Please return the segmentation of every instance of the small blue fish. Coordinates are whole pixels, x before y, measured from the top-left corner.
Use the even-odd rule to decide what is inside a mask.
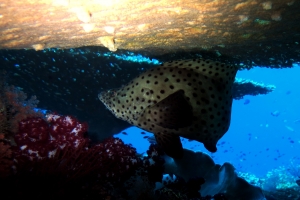
[[[280,113],[277,109],[276,111],[271,112],[271,115],[277,117],[281,114]]]
[[[289,131],[294,132],[294,129],[293,128],[289,126],[285,126]]]
[[[300,119],[298,119],[293,122],[297,124],[298,123],[300,123]]]
[[[249,99],[245,99],[244,104],[245,105],[250,103],[250,100]]]
[[[146,139],[148,140],[150,144],[157,144],[157,142],[154,135],[152,136],[150,136]]]

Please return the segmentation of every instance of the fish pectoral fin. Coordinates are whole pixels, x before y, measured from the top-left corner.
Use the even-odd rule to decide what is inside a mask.
[[[167,155],[173,158],[182,158],[183,156],[183,148],[180,139],[180,137],[174,134],[166,133],[168,134],[155,134],[155,137],[157,142],[159,146],[161,146]]]
[[[211,143],[207,142],[205,142],[203,143],[205,148],[212,153],[215,153],[217,151],[216,144]]]
[[[171,129],[180,128],[186,127],[192,124],[193,116],[193,108],[185,97],[184,95],[184,91],[182,90],[178,90],[180,91],[175,92],[156,104],[149,108],[150,109],[144,113],[146,113],[146,117],[156,124],[162,127]]]

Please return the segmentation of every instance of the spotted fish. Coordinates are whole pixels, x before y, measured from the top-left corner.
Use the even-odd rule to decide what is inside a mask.
[[[183,154],[183,150],[179,135],[188,139],[199,141],[203,143],[206,149],[212,152],[216,152],[216,146],[217,142],[227,131],[230,124],[232,101],[232,87],[238,68],[209,60],[199,59],[192,60],[183,60],[168,62],[147,71],[143,73],[126,85],[120,88],[102,92],[97,96],[115,116],[147,131],[154,133],[157,143],[162,146],[166,154],[174,158],[180,158]]]

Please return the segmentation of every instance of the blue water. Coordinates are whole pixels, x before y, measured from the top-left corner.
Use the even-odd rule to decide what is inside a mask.
[[[254,68],[248,71],[238,71],[237,78],[251,79],[260,83],[276,85],[276,89],[273,92],[266,95],[252,96],[246,96],[240,100],[234,100],[233,105],[231,126],[229,130],[218,143],[218,151],[212,154],[207,151],[201,143],[193,141],[189,142],[184,139],[183,142],[184,148],[192,149],[196,151],[204,151],[211,155],[216,163],[222,164],[225,162],[230,162],[236,167],[237,171],[252,173],[259,177],[265,176],[268,171],[284,166],[289,169],[291,160],[300,165],[300,92],[299,88],[300,84],[300,66],[289,69],[280,69]],[[135,127],[132,127],[124,131],[116,136],[133,145],[139,153],[143,153],[148,149],[149,143],[145,137],[153,135],[149,133],[141,134],[144,131]]]

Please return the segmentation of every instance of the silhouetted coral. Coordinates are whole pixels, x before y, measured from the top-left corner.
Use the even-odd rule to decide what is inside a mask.
[[[213,196],[209,196],[203,197],[199,200],[227,200],[226,196],[224,194],[220,193],[221,194],[217,194]]]
[[[176,178],[176,180],[165,183],[165,187],[161,188],[162,189],[157,190],[156,195],[157,195],[159,199],[172,199],[171,197],[175,196],[180,199],[189,199],[200,198],[201,196],[199,192],[201,185],[206,181],[202,178],[195,178],[188,181],[183,180],[185,179],[180,178]],[[172,196],[170,197],[168,197],[170,194]]]
[[[123,192],[127,195],[127,199],[136,200],[144,199],[145,200],[152,199],[156,199],[154,190],[156,185],[155,182],[162,182],[164,160],[162,156],[164,155],[164,151],[157,145],[150,145],[149,150],[147,150],[147,156],[141,158],[142,162],[128,180],[125,181],[122,186]],[[122,193],[121,189],[118,193]]]
[[[148,150],[147,151],[147,157],[144,157],[143,161],[143,165],[146,169],[147,167],[147,171],[149,178],[149,180],[155,182],[161,182],[162,180],[164,168],[163,166],[164,162],[163,155],[165,154],[162,148],[155,144],[151,144]]]
[[[11,171],[11,169],[13,162],[11,158],[12,150],[11,152],[10,145],[5,143],[5,141],[3,141],[4,137],[4,134],[0,134],[0,178],[5,177],[9,175]]]

